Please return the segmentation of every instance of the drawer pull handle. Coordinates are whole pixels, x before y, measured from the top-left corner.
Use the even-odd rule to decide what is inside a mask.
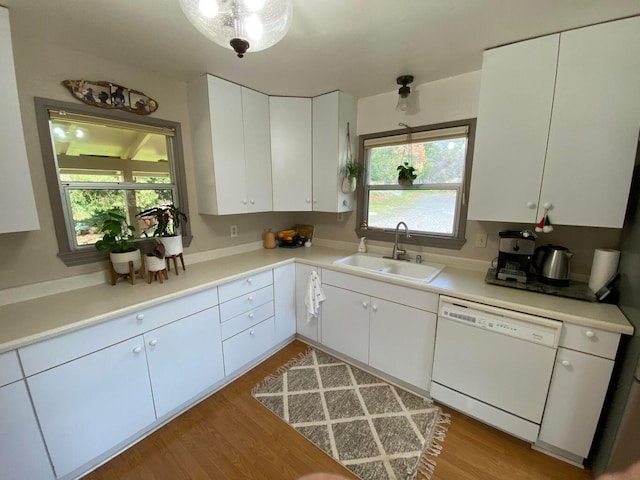
[[[251,302],[253,301],[253,296],[249,295],[251,296],[248,296],[248,301]]]
[[[142,313],[138,313],[140,314],[136,315],[136,320],[141,321],[144,319],[145,315]]]
[[[570,361],[565,359],[561,361],[561,364],[566,367],[570,367],[571,366],[571,362]]]
[[[595,335],[596,334],[592,331],[590,330],[586,330],[588,331],[585,331],[585,335],[589,338],[593,338]]]
[[[153,339],[149,341],[149,345],[152,346],[153,346],[157,345],[158,341],[157,339]]]
[[[138,354],[142,352],[142,347],[138,346],[134,348],[133,351],[134,354]]]
[[[255,334],[255,330],[251,329],[253,330],[250,330],[249,334],[250,332],[250,335],[254,336],[253,335]]]
[[[248,316],[249,319],[253,319],[254,315],[253,313],[249,313]]]
[[[249,284],[253,283],[252,282],[252,278],[247,278],[246,282]]]

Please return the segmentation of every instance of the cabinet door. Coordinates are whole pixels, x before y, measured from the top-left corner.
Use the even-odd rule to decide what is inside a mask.
[[[562,33],[556,86],[547,157],[540,199],[540,203],[548,202],[555,206],[550,216],[555,223],[566,225],[579,225],[616,228],[622,228],[637,147],[640,118],[640,16],[627,19],[588,27]]]
[[[53,473],[38,426],[24,381],[22,380],[0,388],[0,430],[2,434],[0,438],[0,469],[3,480],[46,479],[54,479]]]
[[[305,300],[307,293],[308,283],[311,272],[314,271],[321,277],[321,269],[317,267],[296,263],[295,267],[296,323],[296,330],[298,334],[313,341],[319,341],[319,325],[323,307],[321,306],[317,317],[309,317],[307,313],[307,308],[305,304]]]
[[[614,361],[571,350],[559,348],[540,431],[539,440],[584,458],[588,456],[609,383]]]
[[[273,281],[275,312],[276,343],[280,343],[296,334],[296,297],[295,293],[296,267],[294,263],[275,268],[273,268]]]
[[[242,107],[244,131],[244,150],[246,174],[247,205],[248,213],[272,211],[272,182],[269,109],[269,100],[268,96],[242,86]]]
[[[424,390],[428,390],[430,386],[435,342],[436,320],[436,314],[375,298],[371,298],[369,365]]]
[[[273,194],[273,211],[312,211],[312,125],[311,98],[277,97],[269,97],[270,111],[272,166]]]
[[[369,312],[373,305],[370,297],[362,294],[338,288],[324,284],[323,289],[327,298],[323,306],[323,313],[321,333],[321,343],[328,347],[366,364],[369,360]]]
[[[468,219],[491,221],[536,222],[536,211],[543,171],[552,105],[558,50],[559,35],[551,35],[486,51],[483,60],[479,105],[468,213]]]
[[[143,337],[139,336],[33,376],[27,380],[37,415],[56,473],[58,477],[66,475],[136,434],[156,420],[148,373]]]
[[[2,220],[0,224],[0,233],[36,230],[40,228],[29,169],[22,124],[14,66],[8,8],[0,6],[0,66],[0,106],[0,141],[3,151],[3,160],[0,164],[0,201],[2,205],[12,205],[4,210]]]
[[[156,415],[159,418],[165,415],[221,380],[224,376],[219,316],[217,308],[211,308],[144,334]]]

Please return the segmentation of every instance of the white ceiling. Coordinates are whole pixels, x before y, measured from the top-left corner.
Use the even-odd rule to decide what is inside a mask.
[[[414,74],[415,85],[479,69],[483,50],[494,46],[603,21],[640,14],[640,0],[293,0],[294,15],[291,29],[282,41],[269,49],[237,58],[233,52],[213,44],[192,27],[182,12],[177,0],[0,0],[11,9],[12,28],[28,29],[34,39],[139,67],[168,77],[187,80],[204,72],[208,72],[272,95],[312,96],[339,89],[361,98],[397,89],[395,78],[401,74]]]

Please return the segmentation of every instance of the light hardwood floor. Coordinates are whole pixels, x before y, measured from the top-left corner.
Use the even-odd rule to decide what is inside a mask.
[[[229,385],[87,476],[91,480],[136,479],[198,480],[249,479],[294,480],[305,474],[319,471],[340,474],[350,479],[357,478],[301,436],[252,398],[250,392],[253,386],[280,366],[308,347],[303,343],[295,341]],[[528,444],[496,430],[459,413],[443,408],[453,416],[442,453],[437,459],[437,467],[431,480],[525,480],[584,480],[593,478],[591,473],[532,450]]]

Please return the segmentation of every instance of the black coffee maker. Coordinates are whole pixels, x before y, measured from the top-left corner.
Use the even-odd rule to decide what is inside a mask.
[[[500,280],[514,280],[521,283],[526,283],[530,276],[533,255],[535,250],[535,234],[527,230],[522,231],[509,230],[499,232],[499,249],[497,265],[496,278]]]

